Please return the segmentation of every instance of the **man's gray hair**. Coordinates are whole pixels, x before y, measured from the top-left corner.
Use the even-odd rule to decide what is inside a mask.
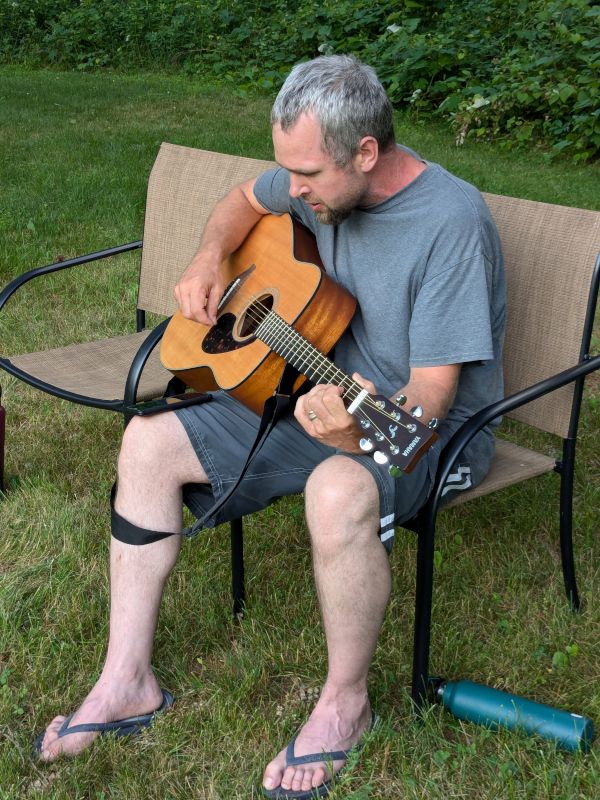
[[[292,127],[303,113],[313,113],[321,125],[323,150],[331,156],[338,166],[345,167],[358,152],[360,140],[365,136],[372,136],[377,139],[381,151],[395,142],[391,103],[374,70],[354,57],[345,55],[320,56],[311,61],[296,65],[289,74],[276,99],[271,112],[271,123],[280,125],[284,132]]]

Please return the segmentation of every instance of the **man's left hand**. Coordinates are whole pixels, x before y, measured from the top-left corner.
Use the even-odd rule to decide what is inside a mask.
[[[342,387],[326,384],[314,386],[307,394],[301,396],[296,403],[295,416],[306,432],[314,438],[329,446],[353,453],[362,453],[358,443],[361,437],[361,430],[355,417],[348,413],[342,397],[344,391]],[[361,377],[358,373],[354,373],[352,379],[370,393],[376,394],[375,386],[369,381]]]

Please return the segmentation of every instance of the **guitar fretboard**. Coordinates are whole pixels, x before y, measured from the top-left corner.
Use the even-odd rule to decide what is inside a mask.
[[[341,370],[280,316],[272,311],[268,311],[255,331],[257,337],[290,364],[316,384],[327,383],[342,387],[344,391],[344,399],[353,400],[363,391],[361,387]]]

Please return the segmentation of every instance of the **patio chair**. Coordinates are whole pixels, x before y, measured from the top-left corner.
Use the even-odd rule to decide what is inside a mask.
[[[492,470],[478,488],[461,493],[448,507],[552,471],[556,472],[563,574],[569,603],[577,610],[580,604],[575,576],[572,537],[573,481],[578,427],[585,376],[600,367],[600,356],[591,357],[590,349],[600,281],[600,213],[490,194],[484,195],[499,228],[504,251],[508,286],[508,316],[504,365],[506,399],[480,411],[465,423],[444,449],[431,497],[418,516],[404,526],[418,534],[418,547],[412,696],[418,708],[426,703],[429,675],[429,655],[434,543],[437,514],[442,505],[444,486],[462,449],[481,427],[501,414],[562,439],[561,459],[499,438]],[[202,227],[214,203],[235,183],[254,176],[274,163],[209,152],[162,143],[149,183],[137,312],[137,334],[61,351],[0,359],[0,367],[39,388],[66,399],[131,415],[141,399],[162,396],[169,380],[154,350],[167,320],[151,333],[143,332],[145,310],[167,316],[174,310],[173,287],[196,249]],[[85,364],[91,360],[96,374],[97,359],[115,361],[115,379],[100,390],[85,382],[64,386],[55,379],[53,368],[64,359],[68,365],[79,351]],[[238,615],[244,608],[243,520],[231,521],[233,611]],[[35,270],[15,279],[0,295],[0,309],[21,285],[33,277],[142,247],[142,242],[137,242]]]

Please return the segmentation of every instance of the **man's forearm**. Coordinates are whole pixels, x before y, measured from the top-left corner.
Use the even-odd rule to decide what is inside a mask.
[[[259,220],[266,212],[255,199],[253,193],[254,181],[250,181],[235,188],[216,205],[207,223],[202,236],[200,247],[175,288],[175,297],[184,316],[204,324],[215,324],[218,306],[224,289],[221,265],[224,259],[236,250]]]
[[[406,398],[403,408],[409,411],[418,406],[423,410],[422,420],[426,423],[433,419],[441,420],[445,418],[454,400],[457,388],[460,371],[460,365],[451,365],[445,368],[427,368],[423,370],[414,370],[408,383],[392,395],[394,400],[402,395]],[[424,372],[433,373],[435,369],[436,374],[421,374]]]
[[[250,202],[247,193],[241,186],[236,186],[232,191],[216,204],[206,224],[201,240],[197,255],[202,252],[207,252],[217,260],[219,264],[242,244],[248,234],[262,216]]]

